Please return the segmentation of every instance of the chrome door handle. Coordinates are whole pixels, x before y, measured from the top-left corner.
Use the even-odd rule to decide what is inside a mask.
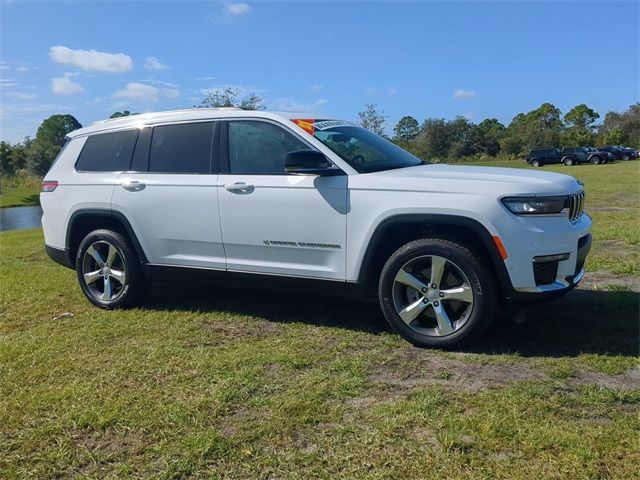
[[[224,187],[227,191],[234,192],[250,193],[255,189],[254,185],[249,184],[242,182],[237,182],[233,184],[224,184]]]
[[[129,179],[122,181],[121,186],[126,190],[134,192],[143,190],[146,186],[144,182],[136,180],[127,180]]]

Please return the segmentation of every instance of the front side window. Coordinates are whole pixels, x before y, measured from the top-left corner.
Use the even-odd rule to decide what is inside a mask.
[[[213,135],[213,121],[187,124],[164,125],[154,127],[152,135],[149,159],[149,171],[159,173],[173,173],[202,174],[211,173],[211,159]]]
[[[282,128],[267,122],[257,121],[229,121],[228,126],[229,171],[233,174],[280,175],[286,174],[284,166],[284,158],[286,154],[293,151],[310,149],[307,145],[293,135]]]
[[[80,171],[103,172],[115,172],[128,170],[138,134],[138,129],[108,133],[96,134],[88,137],[76,163],[76,170]]]
[[[422,161],[405,150],[366,129],[347,122],[335,120],[295,120],[293,121],[310,133],[344,160],[359,173],[368,173],[380,171],[422,165]]]

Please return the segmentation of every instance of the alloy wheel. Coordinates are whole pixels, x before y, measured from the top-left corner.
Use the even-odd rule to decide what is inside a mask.
[[[452,261],[440,256],[431,255],[414,258],[400,268],[394,279],[393,290],[393,302],[397,313],[408,326],[421,334],[431,336],[445,336],[453,333],[461,328],[469,318],[473,309],[474,301],[474,293],[467,277],[461,269]]]
[[[89,246],[84,255],[82,263],[82,277],[89,292],[97,299],[103,301],[112,301],[121,295],[124,289],[126,278],[125,266],[122,253],[113,245],[106,241],[102,240],[93,243]]]

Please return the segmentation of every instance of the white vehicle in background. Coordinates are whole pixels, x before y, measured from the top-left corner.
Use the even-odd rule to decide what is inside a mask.
[[[41,198],[46,249],[52,259],[76,271],[81,288],[91,303],[104,308],[123,308],[140,302],[147,283],[164,271],[208,271],[242,280],[256,275],[329,283],[343,290],[355,290],[366,298],[377,297],[388,323],[405,338],[417,346],[449,347],[472,340],[491,322],[496,302],[509,303],[556,297],[569,291],[582,279],[585,259],[591,245],[591,218],[583,212],[584,186],[571,176],[521,169],[426,164],[392,143],[352,123],[312,115],[226,109],[195,109],[138,115],[103,121],[71,133],[68,142],[45,178]]]

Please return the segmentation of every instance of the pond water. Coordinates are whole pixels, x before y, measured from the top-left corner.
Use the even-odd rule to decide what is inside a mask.
[[[38,204],[37,206],[32,206],[10,207],[0,208],[0,232],[22,229],[36,228],[41,227],[41,223],[42,209]]]

